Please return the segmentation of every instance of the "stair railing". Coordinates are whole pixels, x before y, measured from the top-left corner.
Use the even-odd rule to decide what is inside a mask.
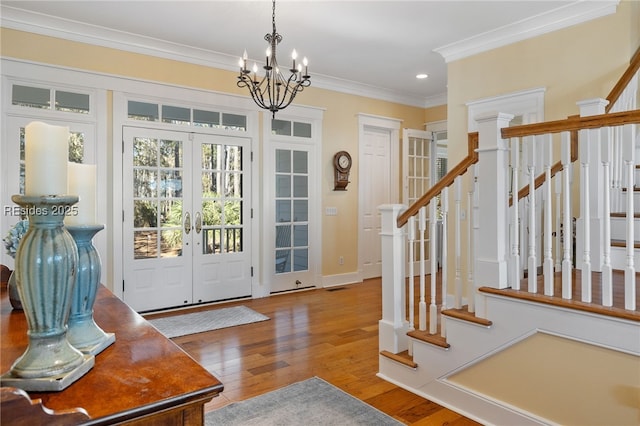
[[[529,190],[526,198],[510,206],[510,282],[514,288],[519,289],[519,277],[525,275],[521,269],[518,235],[520,230],[519,209],[524,207],[529,215],[526,268],[528,277],[526,292],[537,293],[538,267],[542,269],[545,296],[555,296],[554,272],[561,272],[561,296],[566,299],[572,299],[572,272],[574,260],[581,273],[581,301],[593,304],[591,276],[592,271],[602,272],[602,305],[612,307],[612,269],[624,269],[625,284],[624,309],[635,310],[635,295],[636,289],[634,235],[633,176],[635,165],[636,126],[640,121],[640,110],[605,113],[606,100],[599,99],[580,103],[581,115],[557,121],[502,128],[500,137],[511,140],[511,168],[515,188],[519,169],[523,167],[528,170]],[[623,264],[612,264],[610,233],[610,169],[613,158],[613,142],[620,143],[620,151],[623,161],[627,196],[625,200],[626,230],[625,258]],[[579,198],[580,214],[575,235],[572,214],[574,192],[571,187],[573,174],[571,165],[575,156],[576,147],[579,147],[580,185]],[[552,168],[554,152],[560,152],[561,175],[552,181]],[[542,167],[536,165],[533,152],[543,146],[544,156]],[[543,202],[543,218],[535,218],[535,204],[538,200]],[[542,228],[542,247],[536,247],[536,225]],[[530,153],[524,165],[517,156],[522,151]],[[561,150],[552,150],[554,134],[556,143],[560,134]],[[554,234],[556,254],[562,252],[562,261],[553,258]],[[541,168],[545,177],[541,183],[534,177]],[[561,221],[554,229],[552,211],[556,209],[556,221]],[[577,234],[577,254],[572,243]],[[555,203],[552,195],[552,185],[556,191]],[[577,144],[575,138],[576,132],[580,136]],[[542,251],[542,259],[537,258]]]

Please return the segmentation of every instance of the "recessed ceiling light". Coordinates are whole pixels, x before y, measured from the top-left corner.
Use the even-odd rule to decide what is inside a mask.
[[[426,79],[428,76],[428,74],[422,73],[421,74],[417,74],[416,77],[418,79]]]

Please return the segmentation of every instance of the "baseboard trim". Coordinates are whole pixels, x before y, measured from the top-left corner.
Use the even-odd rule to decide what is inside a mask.
[[[357,271],[352,273],[341,274],[331,275],[327,275],[322,277],[322,287],[325,288],[345,285],[350,284],[358,283],[362,282],[360,275]]]

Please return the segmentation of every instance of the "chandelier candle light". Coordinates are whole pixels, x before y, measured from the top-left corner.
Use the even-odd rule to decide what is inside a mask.
[[[292,53],[292,65],[289,70],[290,74],[288,78],[280,71],[276,57],[276,47],[282,40],[282,36],[276,32],[275,15],[275,0],[273,0],[272,17],[272,34],[266,34],[264,38],[269,44],[266,53],[266,62],[263,67],[265,74],[259,82],[257,77],[258,67],[255,62],[251,71],[247,68],[248,56],[246,50],[239,62],[240,70],[237,87],[247,87],[255,103],[261,108],[271,111],[273,119],[276,113],[290,105],[296,95],[311,84],[308,72],[308,62],[305,56],[301,63],[296,64],[297,56],[296,49]]]
[[[13,364],[10,371],[0,377],[1,386],[13,386],[29,391],[58,391],[64,389],[88,372],[94,366],[94,355],[84,355],[70,344],[67,338],[67,325],[78,267],[78,251],[74,240],[64,227],[63,220],[78,201],[78,195],[65,195],[67,190],[67,160],[69,133],[68,128],[33,122],[25,127],[25,195],[13,195],[12,200],[23,208],[29,219],[29,229],[20,242],[16,256],[17,285],[28,327],[28,345],[25,351]]]

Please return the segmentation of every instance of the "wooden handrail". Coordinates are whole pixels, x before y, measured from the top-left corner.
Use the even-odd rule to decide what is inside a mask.
[[[605,112],[609,112],[629,83],[630,81],[640,68],[640,46],[631,59],[628,67],[614,87],[606,99],[610,102],[608,104],[605,108]]]
[[[478,153],[477,153],[479,137],[477,132],[468,133],[468,154],[440,180],[433,185],[422,197],[415,202],[404,212],[397,218],[397,225],[399,228],[406,224],[410,217],[414,216],[424,206],[425,206],[445,188],[449,186],[454,182],[455,178],[465,173],[469,167],[478,162]]]
[[[636,124],[640,123],[640,110],[636,110],[589,116],[571,116],[565,119],[503,128],[501,132],[502,139],[539,135],[551,133],[559,133],[564,131],[568,131],[588,129],[604,127],[613,127],[628,124]]]

